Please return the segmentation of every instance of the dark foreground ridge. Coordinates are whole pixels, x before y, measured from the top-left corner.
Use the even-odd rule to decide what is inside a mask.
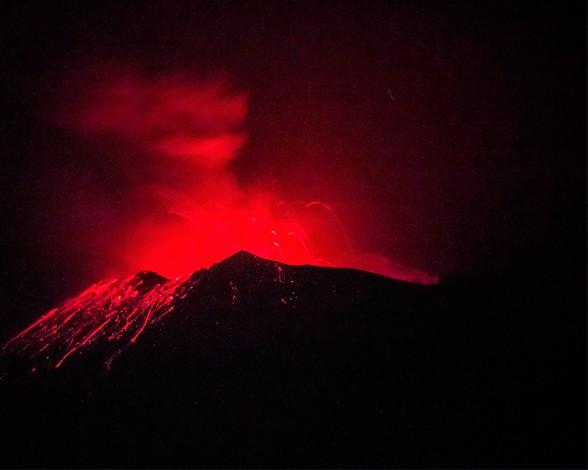
[[[241,251],[207,270],[201,270],[187,279],[168,280],[148,271],[124,280],[102,281],[48,313],[4,347],[0,385],[2,389],[3,463],[11,467],[325,467],[581,467],[585,465],[585,358],[582,339],[586,333],[562,318],[561,301],[565,286],[545,289],[533,282],[506,280],[460,280],[433,286],[414,285],[355,270],[282,265]]]
[[[118,359],[127,354],[128,349],[145,340],[157,344],[169,333],[167,325],[177,322],[209,319],[201,327],[222,330],[229,323],[236,329],[231,334],[251,341],[262,334],[273,335],[282,329],[298,328],[297,324],[319,321],[320,315],[310,315],[309,307],[314,301],[323,303],[331,309],[342,311],[344,304],[359,298],[357,289],[381,290],[382,285],[395,286],[397,290],[409,292],[426,291],[418,287],[359,271],[329,269],[305,266],[295,267],[260,258],[247,252],[241,251],[208,269],[203,269],[186,278],[167,279],[153,272],[145,271],[125,279],[109,279],[98,282],[56,308],[47,312],[6,343],[3,348],[6,375],[37,374],[77,361],[100,360],[108,371]],[[245,309],[248,314],[235,317],[234,312]],[[192,332],[196,340],[201,332],[198,328]],[[238,341],[236,336],[229,341]],[[236,321],[244,323],[232,325]]]

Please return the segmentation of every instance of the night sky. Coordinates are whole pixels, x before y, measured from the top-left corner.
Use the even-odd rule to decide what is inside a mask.
[[[286,200],[323,201],[334,207],[356,246],[441,277],[478,275],[547,276],[555,282],[585,282],[586,254],[586,2],[274,2],[68,2],[56,4],[24,1],[3,6],[1,16],[3,125],[1,182],[3,227],[2,338],[40,312],[94,281],[111,261],[94,237],[97,232],[114,239],[127,199],[128,176],[145,164],[127,164],[123,172],[118,155],[127,151],[113,137],[88,136],[75,127],[59,125],[54,117],[78,106],[70,91],[83,84],[93,66],[117,73],[114,64],[133,67],[149,78],[179,72],[200,78],[223,77],[233,89],[248,96],[248,111],[243,123],[248,138],[238,157],[231,161],[229,169],[240,185],[270,187]],[[100,215],[69,209],[87,194],[87,204],[101,207]]]

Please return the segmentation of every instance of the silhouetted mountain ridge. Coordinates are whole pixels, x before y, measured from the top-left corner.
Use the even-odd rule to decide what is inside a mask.
[[[585,460],[585,384],[580,381],[585,369],[581,328],[560,306],[571,287],[545,284],[541,289],[523,277],[517,281],[463,279],[432,286],[411,284],[356,270],[286,265],[241,252],[183,279],[168,279],[147,271],[127,279],[102,281],[73,299],[74,310],[66,303],[6,349],[3,359],[9,373],[0,380],[4,396],[0,418],[13,425],[5,438],[4,460],[9,466],[136,467],[285,467],[581,467]]]

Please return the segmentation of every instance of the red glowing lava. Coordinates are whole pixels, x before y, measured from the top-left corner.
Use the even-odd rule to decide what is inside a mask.
[[[436,277],[415,269],[404,267],[382,256],[357,252],[334,210],[322,202],[289,203],[284,201],[273,191],[253,189],[238,183],[230,165],[247,141],[243,126],[248,108],[247,95],[230,89],[220,80],[196,81],[180,74],[149,76],[135,71],[99,70],[77,88],[78,94],[60,114],[60,122],[88,136],[113,139],[133,149],[129,156],[121,152],[118,166],[127,181],[125,192],[131,195],[122,202],[128,216],[117,222],[118,239],[108,255],[114,260],[115,271],[127,273],[148,270],[170,277],[185,275],[218,262],[241,249],[285,263],[357,268],[412,282],[435,283]]]
[[[60,306],[49,311],[12,339],[4,346],[3,351],[13,353],[25,353],[31,358],[58,368],[71,356],[99,340],[106,340],[117,348],[105,365],[109,368],[112,361],[126,346],[135,342],[147,326],[156,323],[173,310],[176,299],[185,297],[194,284],[188,284],[182,277],[171,280],[164,279],[153,273],[141,273],[133,277],[120,280],[112,279],[99,282],[91,286],[77,296],[66,301]]]
[[[263,259],[246,252],[241,252],[208,269],[202,269],[188,277],[165,278],[153,272],[141,272],[129,278],[103,280],[92,285],[76,296],[66,300],[59,306],[50,310],[2,346],[2,354],[19,367],[23,360],[32,364],[31,373],[60,368],[73,357],[85,356],[90,351],[100,351],[96,357],[106,369],[110,370],[114,361],[140,338],[145,332],[172,315],[201,312],[205,314],[212,302],[234,306],[252,294],[251,287],[257,289],[265,299],[278,305],[280,309],[297,310],[298,289],[305,289],[307,270]],[[328,282],[328,287],[321,291],[327,296],[338,297],[337,290]],[[296,273],[305,273],[303,277]],[[366,279],[361,274],[359,279]]]

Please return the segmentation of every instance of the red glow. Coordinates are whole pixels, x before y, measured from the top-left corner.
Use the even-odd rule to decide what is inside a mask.
[[[285,263],[357,268],[412,282],[433,283],[437,278],[421,271],[404,267],[382,256],[357,252],[334,210],[323,202],[295,203],[284,202],[275,191],[254,189],[238,184],[229,164],[238,156],[247,139],[243,126],[248,108],[247,95],[231,90],[220,80],[198,82],[181,74],[152,77],[132,71],[109,70],[98,74],[81,87],[75,105],[64,110],[61,121],[89,135],[107,136],[135,150],[132,156],[120,155],[119,165],[125,169],[133,197],[127,208],[129,215],[117,228],[120,235],[109,253],[117,270],[126,274],[148,269],[169,277],[186,274],[220,261],[241,249]],[[147,175],[138,179],[136,171],[128,170],[128,159],[133,159],[132,168],[142,165],[150,169]]]
[[[119,348],[108,361],[105,366],[110,367],[111,362],[126,346],[135,342],[148,325],[156,323],[174,309],[174,299],[185,296],[189,288],[183,279],[179,278],[171,281],[144,273],[131,278],[120,280],[112,279],[94,284],[77,296],[64,302],[60,307],[53,309],[9,341],[3,348],[4,352],[25,353],[58,369],[71,356],[97,341],[105,340]]]
[[[123,277],[99,282],[46,314],[6,344],[4,351],[26,354],[57,369],[73,355],[99,341],[109,344],[113,354],[106,362],[107,368],[125,347],[136,342],[146,329],[173,311],[177,300],[185,297],[196,281],[185,281],[188,275],[201,268],[206,268],[242,250],[283,263],[356,268],[415,283],[435,283],[437,277],[395,263],[385,256],[362,253],[354,249],[350,236],[333,208],[321,201],[289,202],[283,200],[273,191],[249,188],[238,183],[230,165],[246,142],[246,135],[242,128],[247,111],[247,97],[242,93],[231,92],[220,82],[194,83],[181,76],[146,78],[135,73],[111,75],[83,92],[72,109],[67,109],[61,120],[76,130],[95,136],[108,136],[134,150],[128,156],[123,152],[114,159],[117,165],[110,171],[119,172],[127,178],[126,218],[115,227],[101,226],[93,236],[105,237],[112,228],[119,236],[105,254]],[[230,281],[232,303],[238,302],[238,288]],[[283,269],[277,264],[276,282],[285,282]],[[128,273],[153,271],[172,280],[145,273],[125,278]],[[94,215],[92,205],[85,205],[84,215],[90,220]],[[79,201],[69,201],[74,211]],[[279,298],[284,305],[293,299]]]

